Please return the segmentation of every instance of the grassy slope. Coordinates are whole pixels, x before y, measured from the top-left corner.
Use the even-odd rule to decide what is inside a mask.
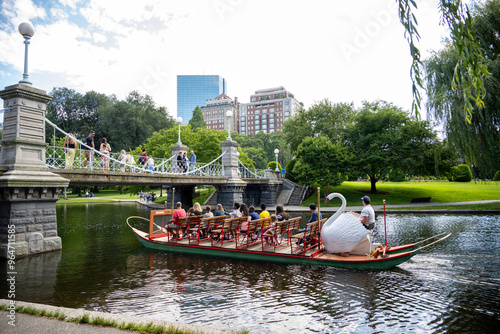
[[[344,195],[347,201],[347,205],[361,205],[361,197],[364,195],[370,195],[373,205],[383,204],[383,199],[386,199],[386,204],[410,204],[412,198],[423,197],[431,197],[431,202],[444,203],[459,202],[477,200],[496,200],[500,199],[500,182],[463,183],[455,182],[391,182],[377,183],[377,190],[387,193],[379,194],[370,194],[370,182],[345,182],[340,186],[333,188],[331,192],[338,192]],[[312,202],[317,203],[317,194],[315,194],[307,199],[302,205],[307,206]],[[337,199],[326,204],[326,206],[338,206]],[[322,206],[325,205],[321,200]]]
[[[387,209],[392,211],[395,210],[411,210],[415,211],[430,210],[478,210],[482,211],[487,210],[500,210],[500,202],[495,202],[493,203],[479,204],[457,205],[451,205],[429,206],[425,206],[403,207],[393,208]]]

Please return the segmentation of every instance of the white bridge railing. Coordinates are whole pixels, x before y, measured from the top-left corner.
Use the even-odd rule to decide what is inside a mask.
[[[238,168],[239,176],[242,178],[265,178],[265,174],[264,170],[260,169],[254,169],[253,171],[248,168],[238,159]]]
[[[226,152],[225,151],[215,159],[208,163],[195,163],[193,167],[189,161],[185,162],[178,162],[175,156],[168,158],[159,158],[153,157],[152,169],[148,163],[142,164],[138,164],[139,156],[135,155],[128,155],[124,157],[119,153],[110,152],[108,157],[104,155],[94,148],[88,146],[74,137],[70,135],[55,125],[50,120],[46,119],[46,123],[52,126],[66,136],[73,139],[79,144],[79,148],[73,149],[68,149],[63,147],[51,146],[46,147],[46,163],[49,168],[62,169],[91,170],[97,170],[120,172],[141,173],[164,174],[194,175],[205,176],[223,176],[222,157]],[[88,161],[85,161],[86,151],[88,155]]]

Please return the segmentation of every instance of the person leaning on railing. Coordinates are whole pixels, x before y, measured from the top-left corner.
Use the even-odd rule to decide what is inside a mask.
[[[73,163],[75,158],[77,142],[74,139],[70,138],[75,136],[71,133],[68,134],[72,137],[66,137],[65,141],[63,146],[64,146],[66,154],[66,168],[71,169],[73,168]]]

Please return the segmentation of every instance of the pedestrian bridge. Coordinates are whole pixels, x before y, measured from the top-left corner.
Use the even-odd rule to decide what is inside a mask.
[[[118,152],[110,152],[106,155],[80,141],[56,126],[50,120],[45,119],[46,123],[69,138],[74,139],[78,144],[78,148],[70,149],[53,145],[45,148],[45,161],[48,168],[53,172],[69,180],[70,184],[79,185],[91,184],[95,185],[114,184],[153,185],[178,184],[194,185],[199,184],[224,184],[228,179],[228,175],[224,173],[224,156],[231,153],[224,149],[221,155],[207,163],[199,163],[180,162],[176,160],[177,154],[172,151],[172,156],[167,158],[149,157],[147,163],[139,164],[139,155],[122,154]],[[258,182],[259,179],[268,179],[269,175],[265,170],[249,169],[237,159],[236,173],[238,179],[253,179],[253,183],[268,183],[264,180]]]

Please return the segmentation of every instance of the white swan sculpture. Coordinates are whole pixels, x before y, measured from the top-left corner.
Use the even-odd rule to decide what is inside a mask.
[[[362,225],[359,219],[350,213],[343,213],[346,206],[346,199],[339,193],[332,193],[327,196],[325,203],[334,198],[341,198],[342,204],[338,211],[325,222],[321,231],[321,238],[327,252],[330,253],[339,253],[366,254],[370,252],[372,247],[377,245],[370,246],[369,231],[364,227]]]

